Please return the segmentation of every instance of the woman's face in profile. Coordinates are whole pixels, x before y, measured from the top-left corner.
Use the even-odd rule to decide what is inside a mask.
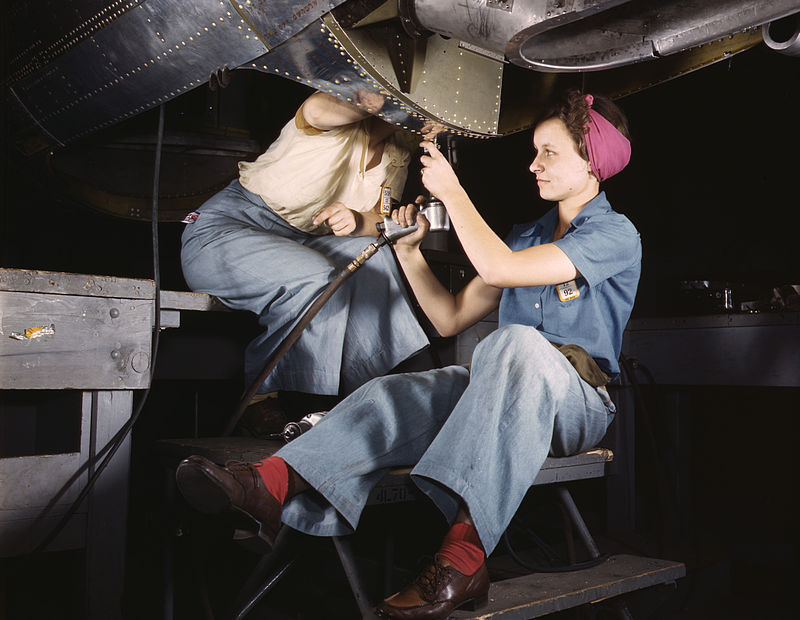
[[[577,147],[565,124],[560,119],[552,118],[544,121],[535,128],[533,136],[533,144],[536,154],[529,169],[536,177],[540,195],[545,200],[557,202],[583,193],[594,180],[588,161],[582,158],[578,152]]]

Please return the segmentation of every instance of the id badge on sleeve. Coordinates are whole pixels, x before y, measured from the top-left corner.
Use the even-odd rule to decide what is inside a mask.
[[[561,284],[556,285],[558,296],[561,302],[565,302],[576,298],[580,295],[576,281],[575,279]]]

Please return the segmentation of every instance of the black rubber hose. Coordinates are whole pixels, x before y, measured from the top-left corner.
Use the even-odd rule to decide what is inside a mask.
[[[548,573],[563,573],[577,571],[597,566],[607,561],[609,557],[608,555],[601,555],[596,558],[563,566],[545,566],[528,563],[518,554],[511,544],[507,529],[502,535],[502,539],[507,550],[515,562],[524,568],[533,572]]]
[[[109,464],[139,418],[150,393],[159,346],[161,324],[160,319],[160,300],[161,288],[158,232],[160,175],[165,119],[165,107],[162,103],[159,108],[158,125],[154,167],[151,222],[154,293],[154,322],[152,336],[150,374],[148,386],[131,416],[109,442],[97,453],[90,456],[89,460],[77,470],[48,503],[34,521],[34,526],[46,517],[59,500],[80,477],[83,471],[89,470],[90,474],[86,484],[58,522],[33,549],[32,554],[44,551],[68,523],[86,498],[104,470]]]
[[[381,234],[376,241],[368,245],[354,260],[341,270],[309,307],[300,320],[283,340],[273,354],[268,360],[262,370],[244,394],[236,409],[229,419],[222,436],[228,436],[232,433],[248,405],[262,384],[299,337],[305,328],[343,283],[359,268],[384,245],[390,241]]]

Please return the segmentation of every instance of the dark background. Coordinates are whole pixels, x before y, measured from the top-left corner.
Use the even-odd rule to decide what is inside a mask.
[[[749,284],[762,289],[800,281],[800,254],[796,248],[800,214],[797,184],[799,130],[800,60],[775,53],[762,44],[732,58],[619,100],[629,117],[633,136],[633,155],[630,167],[603,185],[614,207],[632,220],[641,232],[644,250],[642,279],[634,316],[678,313],[676,292],[681,281],[703,279]],[[3,154],[1,264],[7,267],[151,278],[150,224],[109,216],[72,201],[39,165],[39,160],[20,158],[7,144]],[[166,104],[166,131],[188,127],[237,127],[265,148],[310,90],[275,76],[235,71],[232,86],[216,94],[204,87]],[[503,235],[512,223],[536,219],[547,207],[537,196],[535,183],[527,168],[532,158],[528,131],[492,140],[463,140],[458,143],[458,172],[479,210],[498,233]],[[161,223],[161,275],[164,288],[185,290],[178,263],[180,223]],[[96,142],[128,132],[156,132],[157,112],[153,110],[86,142]],[[152,168],[142,167],[138,190],[146,197],[152,186]],[[409,199],[420,189],[413,165],[406,193]],[[113,160],[98,166],[94,181],[102,179],[117,162]],[[171,172],[191,178],[191,168]],[[79,144],[68,146],[67,155],[84,147]]]
[[[800,59],[779,55],[761,45],[727,60],[620,100],[634,134],[631,166],[604,185],[613,206],[634,221],[644,241],[643,271],[634,317],[692,314],[696,309],[680,293],[681,281],[702,279],[734,284],[751,297],[768,297],[774,286],[800,283],[799,225]],[[670,392],[679,405],[676,415],[656,417],[656,425],[676,430],[681,449],[651,448],[644,438],[637,438],[638,529],[623,540],[604,540],[605,545],[687,562],[689,574],[676,591],[642,603],[645,618],[793,618],[792,588],[796,581],[796,485],[797,389],[699,386]],[[174,524],[163,522],[163,476],[154,439],[218,433],[242,388],[235,368],[226,379],[202,374],[221,360],[211,355],[208,341],[191,341],[194,332],[243,345],[255,327],[251,319],[239,315],[220,326],[204,317],[185,317],[182,329],[164,332],[154,388],[133,436],[126,615],[131,618],[158,617],[163,576],[159,557]],[[113,217],[71,200],[35,159],[19,157],[7,142],[3,150],[0,264],[5,267],[152,278],[151,223]],[[236,127],[265,148],[310,91],[288,80],[246,72],[234,72],[231,86],[215,94],[204,87],[166,104],[166,130]],[[480,211],[501,236],[514,223],[535,219],[550,207],[538,199],[529,166],[532,155],[529,131],[498,139],[459,142],[458,173]],[[81,552],[64,552],[10,560],[0,588],[0,611],[19,618],[81,618]],[[179,617],[204,618],[208,606],[221,608],[252,560],[230,553],[227,541],[208,535],[199,558],[185,545],[177,560]],[[275,596],[289,609],[311,605],[310,600],[349,601],[347,590],[325,590],[316,577],[336,574],[336,566],[308,565]],[[185,290],[179,264],[180,222],[159,224],[161,279],[163,289]],[[683,520],[669,525],[656,491],[660,462],[683,469],[689,485],[677,510]],[[134,132],[155,133],[158,115],[151,111],[65,152]],[[605,526],[602,486],[578,489],[579,502],[598,532]],[[152,169],[145,165],[135,169],[143,197],[150,191]],[[385,530],[390,515],[381,512],[364,526],[367,533]],[[107,161],[85,174],[100,183],[117,162]],[[400,510],[391,514],[412,529],[430,525]],[[420,188],[412,166],[406,197],[412,198]],[[191,168],[170,172],[191,180]],[[201,583],[203,570],[214,582]],[[407,553],[418,550],[414,538]]]

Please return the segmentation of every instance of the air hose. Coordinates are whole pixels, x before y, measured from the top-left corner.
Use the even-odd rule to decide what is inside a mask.
[[[343,283],[351,276],[371,257],[384,245],[393,243],[397,239],[417,229],[417,224],[407,227],[402,227],[386,216],[383,223],[376,224],[380,233],[375,241],[371,243],[354,259],[343,269],[339,272],[323,291],[308,308],[300,320],[287,335],[267,361],[263,368],[244,394],[236,409],[229,419],[222,436],[228,436],[232,433],[248,405],[262,384],[299,337],[305,328]]]

